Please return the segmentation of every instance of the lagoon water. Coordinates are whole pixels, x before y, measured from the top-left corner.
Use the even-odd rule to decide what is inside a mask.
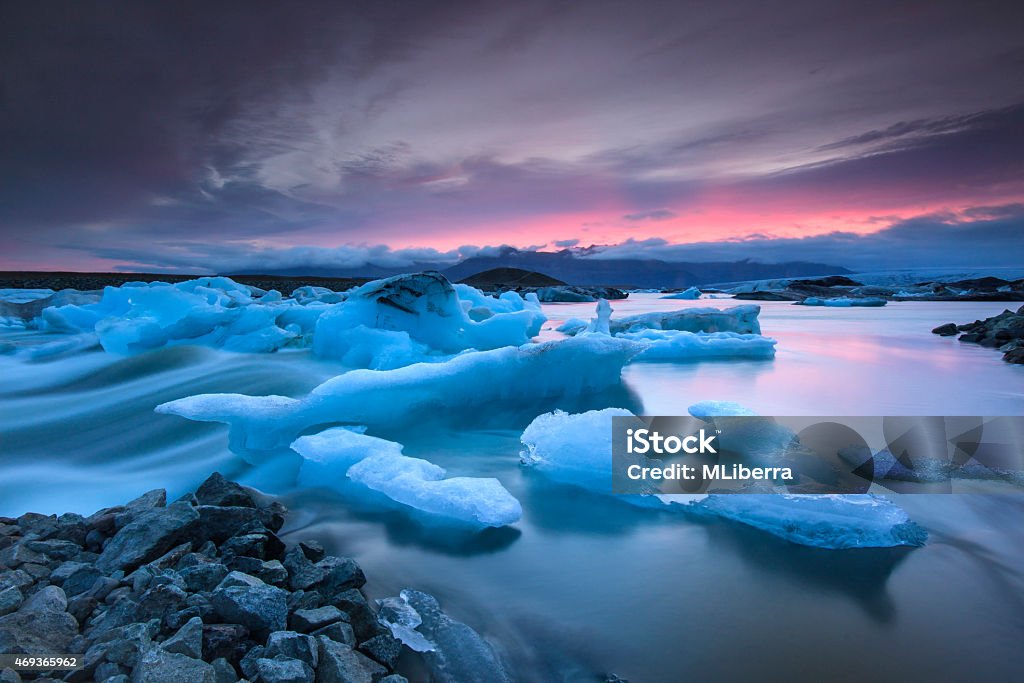
[[[474,626],[497,646],[518,678],[527,681],[593,681],[610,670],[636,683],[653,681],[798,680],[1016,680],[1024,668],[1024,494],[903,496],[898,501],[930,534],[929,544],[919,549],[832,551],[795,546],[745,527],[632,508],[613,499],[546,482],[518,465],[520,431],[539,412],[561,407],[571,410],[617,405],[645,414],[685,414],[688,405],[710,399],[737,401],[765,415],[1024,415],[1024,366],[1005,365],[997,352],[929,334],[937,324],[985,318],[1017,303],[894,302],[883,308],[821,308],[762,301],[762,332],[778,340],[776,360],[685,363],[635,363],[626,367],[622,389],[581,400],[509,410],[494,405],[374,434],[404,443],[406,454],[433,460],[454,475],[495,476],[523,503],[524,517],[515,527],[475,533],[440,527],[350,490],[295,488],[296,455],[287,453],[252,466],[227,450],[226,428],[152,413],[156,404],[192,394],[217,391],[298,396],[343,369],[300,352],[250,356],[177,346],[126,359],[91,351],[49,362],[31,363],[0,357],[0,513],[93,511],[159,486],[175,496],[194,488],[213,470],[281,496],[293,513],[285,530],[289,539],[318,538],[333,553],[354,555],[367,572],[369,597],[385,597],[407,586],[433,593],[451,615]],[[641,294],[613,304],[618,315],[693,306],[731,306],[731,300],[679,301]],[[553,338],[562,319],[592,316],[593,304],[552,304],[542,337]],[[40,342],[36,333],[4,331],[0,341],[20,345]]]

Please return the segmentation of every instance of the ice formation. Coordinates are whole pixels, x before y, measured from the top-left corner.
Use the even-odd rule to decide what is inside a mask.
[[[637,361],[691,361],[718,358],[770,359],[774,357],[776,340],[761,335],[757,317],[761,308],[752,305],[738,306],[724,311],[706,308],[650,313],[616,319],[611,317],[613,311],[607,301],[603,299],[597,303],[597,316],[588,323],[575,318],[565,322],[557,330],[570,335],[603,334],[633,341],[643,346],[644,351],[636,356]],[[747,332],[721,330],[731,328]]]
[[[696,333],[683,331],[646,329],[634,332],[619,333],[618,337],[644,343],[646,348],[636,359],[645,361],[678,360],[698,360],[720,358],[770,359],[774,357],[776,340],[756,334],[740,334],[729,332],[705,333]]]
[[[498,527],[511,524],[519,520],[522,514],[520,503],[494,478],[456,477],[445,479],[445,469],[422,459],[387,452],[370,455],[349,468],[347,475],[350,479],[377,491],[402,504],[429,513],[476,525]]]
[[[691,287],[683,291],[670,294],[660,297],[662,299],[687,300],[695,300],[701,298],[701,290],[696,287]]]
[[[430,354],[452,354],[468,349],[485,350],[524,344],[539,332],[545,318],[536,299],[525,300],[514,293],[506,293],[496,300],[463,285],[458,290],[440,273],[427,272],[376,280],[351,291],[344,302],[319,316],[313,338],[313,352],[322,357],[339,359],[349,363],[358,360],[360,366],[378,369],[389,369],[428,358]],[[467,296],[470,306],[464,307],[458,292]],[[366,335],[368,328],[378,331],[374,338]],[[374,355],[378,346],[384,349],[380,358]]]
[[[0,324],[68,334],[95,334],[106,351],[131,355],[167,345],[192,344],[243,352],[271,352],[286,347],[312,346],[316,355],[339,360],[350,367],[390,369],[424,361],[442,361],[466,349],[482,350],[522,345],[538,333],[545,319],[535,295],[520,296],[512,291],[492,298],[466,285],[452,285],[439,273],[416,273],[374,281],[349,292],[336,292],[317,286],[298,287],[289,297],[243,285],[225,277],[205,277],[175,284],[134,282],[106,288],[99,294],[66,290],[55,293],[44,290],[0,296]]]
[[[809,306],[844,307],[879,307],[884,306],[888,303],[886,299],[869,297],[860,298],[842,297],[825,298],[815,297],[809,297],[800,302],[802,305]]]
[[[625,332],[633,332],[645,329],[686,331],[691,332],[731,332],[739,334],[761,334],[758,319],[761,306],[749,304],[724,309],[708,308],[693,308],[664,312],[652,312],[611,319],[610,324],[610,333],[616,335]],[[571,335],[584,331],[587,323],[574,318],[559,327],[558,331]]]
[[[361,428],[333,427],[315,434],[300,437],[291,443],[291,448],[304,459],[300,468],[298,482],[304,486],[326,486],[343,479],[351,466],[367,457],[375,455],[392,456],[401,456],[403,447],[399,443],[363,434]]]
[[[576,338],[462,354],[442,363],[418,364],[387,371],[355,370],[327,380],[302,400],[279,396],[249,396],[237,394],[206,394],[182,398],[156,407],[157,412],[179,415],[193,420],[229,423],[232,450],[240,454],[284,448],[298,436],[316,425],[339,424],[394,426],[418,415],[435,415],[478,407],[495,402],[532,404],[548,398],[579,395],[619,385],[622,366],[643,349],[634,342],[601,335],[585,335]]]
[[[840,549],[923,545],[927,538],[927,533],[910,519],[904,510],[887,499],[870,494],[824,495],[755,494],[729,494],[725,495],[712,495],[685,507],[689,512],[713,515],[751,526],[797,544],[830,549]]]
[[[469,626],[450,617],[442,611],[436,598],[420,591],[405,589],[397,596],[378,601],[380,608],[378,620],[390,629],[393,635],[411,648],[422,653],[423,659],[430,668],[430,680],[436,683],[511,683],[512,679],[488,642]]]

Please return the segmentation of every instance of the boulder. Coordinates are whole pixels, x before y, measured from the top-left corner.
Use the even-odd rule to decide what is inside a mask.
[[[223,477],[219,472],[215,472],[196,490],[195,497],[200,505],[227,507],[241,507],[256,508],[257,504],[252,495],[242,486]]]
[[[71,640],[78,635],[79,627],[77,622],[67,611],[67,600],[62,588],[48,585],[27,599],[17,611],[0,618],[0,652],[7,654],[65,654]]]
[[[199,520],[199,516],[195,509],[184,503],[176,503],[164,508],[156,508],[144,511],[137,515],[134,520],[119,530],[106,546],[96,563],[97,568],[106,573],[118,570],[130,571],[147,562],[154,560],[187,539]]]
[[[316,673],[318,683],[370,683],[388,673],[384,667],[346,645],[321,636],[317,638],[319,646],[319,661]]]
[[[186,681],[190,683],[217,683],[216,674],[213,666],[201,660],[195,659],[182,654],[169,652],[159,647],[152,647],[141,658],[132,673],[132,683],[182,683]]]
[[[225,622],[241,624],[253,632],[265,634],[286,629],[288,616],[287,595],[286,591],[266,584],[258,579],[239,572],[231,572],[213,592],[210,601],[217,615]]]

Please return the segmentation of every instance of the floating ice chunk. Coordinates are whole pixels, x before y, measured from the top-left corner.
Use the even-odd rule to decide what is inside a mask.
[[[660,297],[662,299],[691,300],[695,300],[701,298],[701,290],[696,287],[692,287],[680,292],[670,294]]]
[[[829,298],[809,297],[798,303],[807,306],[846,307],[879,307],[884,306],[888,303],[886,299],[869,297],[862,298],[840,297]]]
[[[520,503],[494,478],[456,477],[445,479],[446,470],[428,461],[389,452],[370,455],[349,468],[347,475],[350,479],[382,493],[397,502],[425,512],[476,525],[495,527],[509,525],[519,520],[522,514]]]
[[[462,354],[442,363],[418,364],[388,371],[353,370],[324,382],[301,400],[277,396],[254,397],[235,394],[206,394],[179,399],[157,406],[157,412],[179,415],[193,420],[224,422],[231,426],[231,447],[237,454],[252,450],[272,450],[285,447],[301,434],[316,425],[347,423],[373,427],[398,425],[419,415],[454,412],[495,402],[533,404],[544,399],[585,394],[619,385],[622,367],[643,348],[632,341],[597,335],[587,335],[576,338]]]
[[[430,680],[436,683],[511,683],[512,679],[488,642],[469,626],[450,617],[442,611],[435,597],[419,591],[404,589],[397,598],[387,598],[381,601],[382,610],[379,618],[401,641],[423,653],[423,658],[430,669]],[[422,635],[422,640],[412,638],[410,632]],[[413,628],[407,625],[420,620]],[[409,610],[417,615],[413,619]],[[398,623],[397,631],[392,625]]]
[[[650,312],[610,320],[610,331],[612,335],[645,329],[686,331],[693,332],[732,332],[742,334],[760,334],[761,330],[758,321],[760,305],[742,305],[725,309],[707,308],[692,308],[666,312]],[[587,325],[579,320],[567,321],[557,329],[561,332],[572,335],[585,330]]]
[[[756,334],[740,334],[729,332],[710,333],[647,329],[634,332],[619,333],[618,337],[647,344],[645,349],[635,360],[656,361],[664,360],[679,361],[727,358],[768,359],[774,358],[776,340]]]
[[[688,407],[688,412],[691,416],[702,419],[706,418],[724,416],[756,416],[755,412],[738,403],[729,401],[702,401]]]
[[[586,333],[606,335],[610,335],[610,318],[613,311],[609,303],[606,299],[601,299],[597,304],[596,310],[597,316],[592,319],[585,331]]]
[[[570,335],[574,335],[586,329],[588,325],[588,321],[580,318],[573,317],[568,319],[555,329],[556,331]]]
[[[313,340],[314,353],[325,358],[344,359],[358,339],[345,332],[360,326],[395,332],[405,332],[413,342],[428,348],[435,354],[451,354],[468,349],[487,350],[505,346],[524,344],[537,334],[545,319],[536,300],[526,301],[514,294],[497,299],[480,294],[472,295],[476,308],[490,310],[491,316],[469,315],[452,284],[440,273],[429,272],[410,275],[402,275],[371,282],[351,291],[343,304],[323,314],[317,322]],[[469,296],[466,286],[458,290]]]
[[[55,293],[53,289],[31,289],[9,288],[0,288],[0,302],[4,302],[16,304],[22,304],[43,299],[50,297]]]
[[[687,511],[718,516],[757,528],[796,544],[832,549],[904,546],[919,546],[924,544],[928,534],[910,519],[904,510],[887,499],[870,494],[824,495],[788,495],[727,494],[709,496],[702,500],[686,506]]]
[[[378,622],[387,627],[395,638],[414,651],[419,652],[435,651],[437,646],[416,630],[422,623],[422,619],[417,611],[410,606],[403,597],[397,596],[377,600],[378,610]]]
[[[304,459],[299,471],[298,482],[304,486],[328,486],[332,483],[344,479],[349,468],[364,458],[375,455],[401,456],[403,447],[399,443],[363,434],[357,428],[334,427],[312,435],[303,436],[293,441],[290,447]]]

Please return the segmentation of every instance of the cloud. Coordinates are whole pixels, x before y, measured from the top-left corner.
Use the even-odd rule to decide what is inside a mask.
[[[897,222],[871,235],[840,232],[801,238],[772,239],[761,236],[727,241],[684,244],[672,244],[662,238],[640,240],[630,239],[620,244],[594,248],[585,252],[588,259],[641,258],[671,261],[734,261],[746,259],[769,263],[789,261],[811,261],[839,265],[859,271],[930,267],[1009,267],[1024,264],[1024,205],[1015,204],[1003,206],[978,207],[956,214],[924,215]]]
[[[666,209],[659,209],[649,211],[627,214],[621,217],[626,220],[635,222],[640,221],[661,221],[668,220],[677,216],[676,212]]]
[[[576,238],[572,239],[558,240],[554,241],[554,246],[564,248],[573,247],[579,244],[581,240]]]

